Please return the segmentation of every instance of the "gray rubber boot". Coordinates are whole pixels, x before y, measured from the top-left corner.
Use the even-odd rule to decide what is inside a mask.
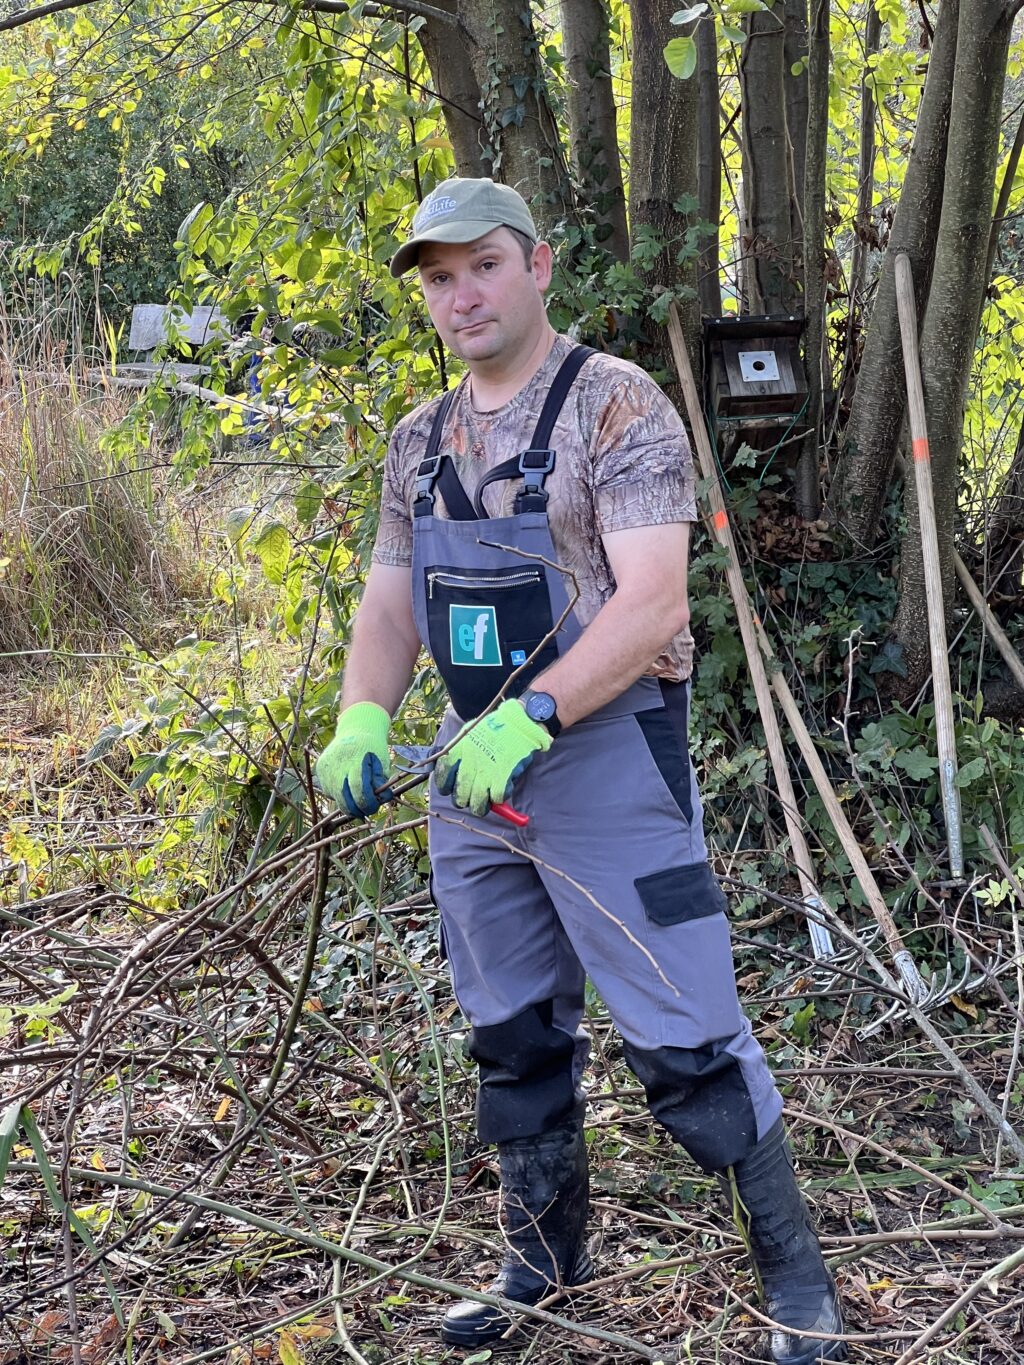
[[[593,1269],[584,1241],[589,1202],[589,1182],[586,1147],[581,1122],[577,1119],[543,1134],[498,1144],[503,1212],[508,1249],[494,1281],[486,1288],[489,1293],[532,1305],[553,1292],[556,1287],[582,1284],[592,1277]],[[446,1313],[441,1328],[444,1342],[459,1346],[476,1346],[498,1337],[510,1326],[510,1319],[497,1308],[462,1299]]]
[[[774,1365],[812,1365],[819,1361],[842,1361],[848,1357],[845,1343],[815,1340],[797,1334],[801,1331],[839,1334],[844,1331],[836,1287],[825,1263],[804,1201],[797,1184],[781,1119],[745,1158],[718,1176],[740,1231],[748,1243],[762,1291],[765,1313],[789,1330],[773,1329],[766,1343],[766,1359]]]

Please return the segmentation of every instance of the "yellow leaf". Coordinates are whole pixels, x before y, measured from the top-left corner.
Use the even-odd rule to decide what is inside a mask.
[[[223,1121],[229,1111],[232,1101],[231,1096],[225,1096],[218,1107],[214,1119],[215,1123]]]
[[[283,1365],[303,1365],[303,1357],[293,1335],[283,1330],[278,1337],[278,1356]]]
[[[92,1155],[90,1164],[95,1169],[99,1171],[107,1171],[102,1154],[98,1148]]]
[[[307,1324],[295,1324],[292,1329],[295,1336],[303,1340],[327,1339],[333,1336],[336,1329],[333,1325],[328,1325],[314,1321]]]
[[[976,1022],[979,1016],[977,1007],[972,1003],[966,1000],[958,994],[951,995],[951,1003],[961,1012]]]
[[[889,1289],[894,1287],[894,1283],[889,1277],[885,1277],[875,1282],[871,1283],[866,1287],[872,1292]]]

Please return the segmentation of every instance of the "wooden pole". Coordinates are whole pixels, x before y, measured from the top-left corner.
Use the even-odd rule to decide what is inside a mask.
[[[782,798],[791,840],[790,805],[796,810],[777,718],[767,686],[766,659],[771,670],[771,681],[829,817],[885,939],[906,992],[915,1005],[927,999],[927,987],[901,937],[853,831],[831,785],[785,677],[774,664],[774,653],[747,593],[695,382],[674,303],[669,311],[668,330],[675,362],[687,408],[698,464],[705,481],[712,510],[711,523],[715,537],[727,552],[727,579],[732,596],[776,776]],[[795,846],[807,850],[801,830]]]
[[[926,592],[939,769],[951,877],[955,880],[963,879],[962,817],[957,779],[957,755],[937,527],[935,518],[929,444],[918,345],[918,332],[912,270],[909,257],[901,252],[895,260],[896,292],[903,351]]]

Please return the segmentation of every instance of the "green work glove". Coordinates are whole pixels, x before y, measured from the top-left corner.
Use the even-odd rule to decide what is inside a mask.
[[[386,789],[378,795],[375,789],[383,787],[392,772],[388,747],[389,715],[382,707],[370,702],[361,702],[347,708],[340,715],[334,737],[316,762],[315,775],[322,790],[339,805],[343,804],[353,816],[372,815],[390,794]]]
[[[467,808],[476,816],[484,817],[492,805],[508,799],[516,780],[528,767],[537,751],[548,751],[553,740],[546,729],[529,718],[517,700],[505,700],[494,712],[466,727],[449,751],[437,759],[434,772],[438,789],[442,794],[451,796],[456,807]]]

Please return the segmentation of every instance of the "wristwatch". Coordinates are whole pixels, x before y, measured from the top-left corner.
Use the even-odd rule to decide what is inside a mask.
[[[519,698],[529,718],[535,722],[544,726],[553,739],[557,737],[563,727],[558,719],[555,699],[548,693],[527,689]]]

